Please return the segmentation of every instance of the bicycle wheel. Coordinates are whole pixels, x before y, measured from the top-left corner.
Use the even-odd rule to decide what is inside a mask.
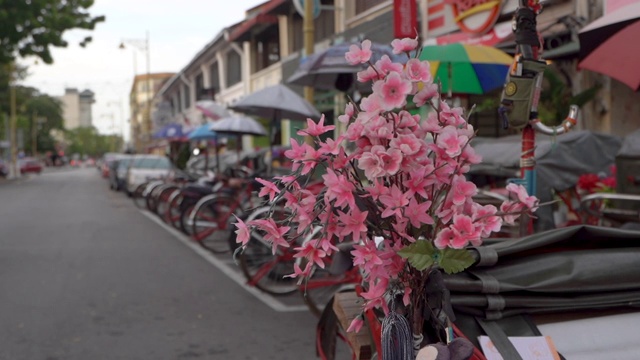
[[[286,295],[296,292],[298,289],[297,279],[293,279],[285,276],[293,273],[295,260],[293,256],[294,253],[291,248],[278,248],[275,254],[273,254],[271,243],[264,239],[264,233],[258,230],[251,231],[251,236],[249,241],[243,250],[238,256],[239,263],[242,271],[247,279],[248,284],[268,293],[275,295]],[[271,212],[269,207],[263,207],[253,211],[246,221],[264,218],[271,216],[274,220],[283,219],[286,215],[285,210],[281,208]]]
[[[146,204],[147,210],[152,211],[150,212],[156,213],[156,209],[158,202],[158,198],[159,192],[162,188],[164,184],[163,182],[153,182],[149,184],[146,190],[147,194],[145,198],[146,198]]]
[[[146,190],[148,183],[144,183],[138,186],[137,186],[131,196],[133,200],[135,205],[140,209],[145,209],[146,207]]]
[[[180,225],[181,205],[183,198],[182,193],[180,189],[177,189],[177,191],[174,191],[169,198],[167,204],[167,208],[164,214],[164,221],[180,231],[181,229]]]
[[[170,184],[172,185],[164,185],[161,190],[160,189],[157,198],[156,213],[160,218],[164,220],[169,204],[169,200],[175,191],[176,192],[180,190],[176,185]]]
[[[243,216],[243,210],[236,198],[222,195],[212,195],[205,198],[198,202],[194,209],[190,219],[192,226],[192,230],[191,237],[203,247],[216,254],[226,253],[234,250],[229,247],[228,241],[229,235],[236,228],[232,225],[235,220],[234,214],[239,217]]]

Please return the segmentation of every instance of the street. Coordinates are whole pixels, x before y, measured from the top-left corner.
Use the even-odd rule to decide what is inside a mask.
[[[0,182],[0,360],[175,359],[315,359],[315,318],[302,307],[299,299],[260,299],[257,293],[246,289],[197,252],[135,207],[131,200],[121,193],[112,192],[94,168],[50,171],[13,182]],[[284,306],[268,306],[280,301]]]

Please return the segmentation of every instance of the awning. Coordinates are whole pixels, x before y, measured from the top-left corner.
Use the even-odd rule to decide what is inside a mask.
[[[256,26],[262,24],[269,24],[267,25],[277,24],[278,20],[277,16],[270,14],[279,6],[288,2],[285,0],[270,0],[262,5],[255,15],[247,19],[229,33],[229,41],[243,41],[248,40],[248,35],[250,34],[250,30]]]

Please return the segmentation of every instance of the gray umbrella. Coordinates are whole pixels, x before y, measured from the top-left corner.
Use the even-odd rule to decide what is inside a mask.
[[[241,144],[240,137],[243,135],[266,136],[267,132],[263,126],[255,120],[246,116],[235,115],[235,116],[226,117],[211,124],[209,130],[214,131],[219,134],[234,134],[238,136],[237,144],[238,158],[238,165],[240,161]]]
[[[275,132],[273,130],[274,126],[282,119],[287,119],[301,121],[305,121],[307,118],[318,119],[322,116],[315,107],[302,97],[297,94],[283,84],[276,85],[267,87],[246,96],[230,107],[231,109],[248,114],[270,119],[271,123],[269,127],[269,143],[271,148],[273,144]]]
[[[320,52],[313,54],[306,58],[301,59],[301,63],[297,70],[287,79],[286,83],[312,87],[317,89],[330,90],[349,91],[355,84],[355,74],[359,71],[365,70],[368,64],[353,65],[349,64],[345,57],[345,53],[348,52],[351,45],[361,46],[359,43],[342,43],[330,47]],[[372,43],[371,48],[372,53],[371,62],[375,62],[385,55],[389,56],[392,61],[404,63],[407,59],[406,54],[394,54],[391,46],[382,44]]]
[[[229,108],[247,114],[258,116],[276,121],[283,119],[287,119],[300,121],[304,121],[308,118],[319,119],[321,115],[310,103],[283,84],[279,84],[264,88],[244,97]]]
[[[218,120],[210,125],[209,130],[222,134],[248,135],[261,136],[267,136],[267,131],[263,126],[255,120],[246,116],[235,115]]]

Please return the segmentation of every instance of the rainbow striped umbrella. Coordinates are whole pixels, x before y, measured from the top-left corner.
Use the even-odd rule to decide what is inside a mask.
[[[513,58],[501,50],[487,46],[455,43],[444,45],[430,45],[423,47],[420,59],[429,61],[434,82],[438,81],[442,82],[442,90],[448,92],[450,96],[454,93],[463,94],[483,94],[503,86],[509,67],[513,62]]]

